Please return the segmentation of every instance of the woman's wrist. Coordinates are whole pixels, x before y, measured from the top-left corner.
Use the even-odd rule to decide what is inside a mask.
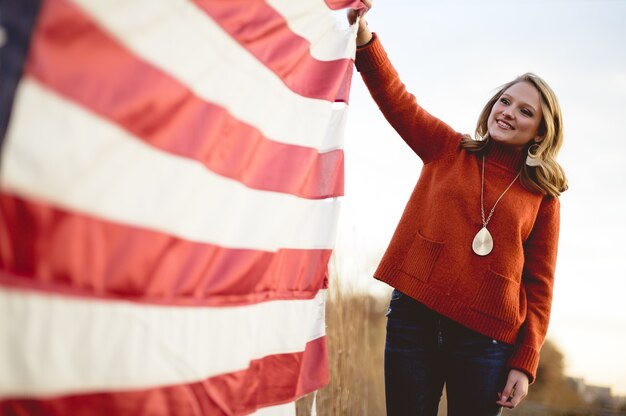
[[[359,24],[359,28],[357,32],[356,42],[357,48],[365,45],[371,41],[373,35],[369,29],[367,23],[363,18]]]

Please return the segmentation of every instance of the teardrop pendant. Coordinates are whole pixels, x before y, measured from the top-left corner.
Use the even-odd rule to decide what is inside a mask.
[[[493,247],[493,239],[490,233],[486,227],[482,227],[480,231],[476,235],[473,240],[472,244],[472,248],[474,252],[478,255],[483,256],[488,255],[492,251]]]

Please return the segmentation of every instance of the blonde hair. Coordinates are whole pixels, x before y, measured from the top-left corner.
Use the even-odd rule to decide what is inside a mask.
[[[555,94],[545,81],[533,73],[526,73],[503,85],[485,105],[478,119],[474,139],[467,134],[462,141],[461,146],[471,152],[482,152],[487,146],[491,139],[488,132],[488,119],[494,105],[500,98],[505,91],[513,85],[520,82],[527,82],[533,85],[541,95],[541,108],[542,118],[537,134],[542,137],[542,141],[536,142],[532,141],[525,149],[530,152],[540,163],[536,166],[524,165],[521,177],[522,184],[528,189],[545,195],[558,196],[568,188],[566,176],[562,168],[556,161],[556,157],[562,145],[563,140],[562,119],[561,109]]]

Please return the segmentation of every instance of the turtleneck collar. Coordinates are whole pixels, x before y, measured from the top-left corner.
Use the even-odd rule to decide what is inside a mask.
[[[492,139],[491,139],[485,150],[485,156],[487,161],[501,166],[516,173],[523,166],[527,152],[525,148],[519,149],[502,144]]]

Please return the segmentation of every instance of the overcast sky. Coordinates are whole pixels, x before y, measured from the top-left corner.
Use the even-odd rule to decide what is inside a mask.
[[[565,141],[559,159],[569,179],[570,189],[562,195],[560,244],[552,318],[549,336],[565,354],[568,374],[585,378],[588,383],[610,386],[615,393],[626,394],[626,194],[626,131],[622,126],[626,117],[626,1],[618,0],[539,0],[523,2],[503,0],[451,1],[379,0],[367,17],[370,27],[377,32],[405,84],[425,108],[461,132],[473,133],[477,115],[496,87],[527,71],[535,72],[550,84],[559,98],[564,115]],[[370,276],[389,240],[420,171],[421,162],[387,124],[378,111],[364,87],[359,75],[355,71],[345,143],[346,167],[346,194],[340,219],[336,254],[344,277],[358,280],[359,285],[369,285],[373,280]]]

